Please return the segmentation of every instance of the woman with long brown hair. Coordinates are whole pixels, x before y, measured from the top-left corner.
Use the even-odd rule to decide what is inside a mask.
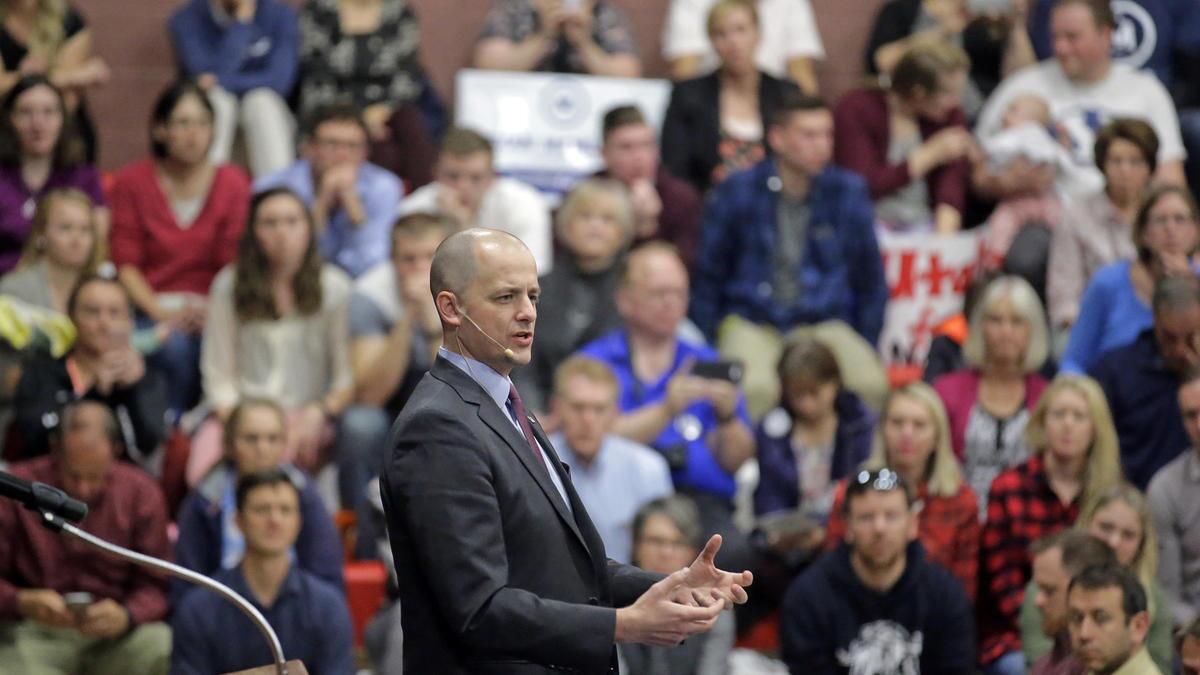
[[[95,163],[96,133],[83,101],[86,90],[106,83],[111,75],[105,60],[94,54],[92,32],[84,19],[67,0],[0,0],[0,93],[5,93],[27,75],[43,77],[64,93],[67,113],[80,131],[88,162]]]
[[[0,109],[0,274],[14,267],[26,240],[38,202],[50,189],[72,187],[87,193],[94,205],[101,239],[106,239],[108,218],[98,174],[87,160],[82,140],[68,114],[67,104],[62,92],[43,76],[25,76],[9,89]]]
[[[288,412],[288,448],[284,458],[311,472],[331,458],[325,453],[333,446],[335,420],[353,396],[353,379],[348,357],[347,301],[351,288],[348,278],[337,268],[323,263],[317,251],[313,220],[299,196],[284,187],[261,192],[252,200],[248,222],[240,240],[236,261],[218,274],[211,287],[201,353],[201,370],[206,400],[214,414],[197,433],[188,465],[188,483],[194,485],[221,456],[221,426],[241,398],[252,396],[276,399]]]

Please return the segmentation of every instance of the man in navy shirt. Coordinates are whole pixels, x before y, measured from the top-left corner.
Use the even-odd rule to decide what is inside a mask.
[[[354,673],[350,617],[340,590],[301,569],[291,561],[290,553],[300,530],[299,492],[284,470],[274,469],[241,477],[236,491],[237,523],[245,538],[245,554],[239,567],[217,573],[214,578],[232,588],[259,609],[277,633],[286,658],[302,660],[311,675],[350,675]],[[176,609],[172,622],[174,640],[171,670],[175,675],[204,675],[241,670],[274,663],[267,642],[241,610],[204,588],[191,589]]]
[[[1102,387],[1111,410],[1119,441],[1123,468],[1128,479],[1140,489],[1145,490],[1154,473],[1191,445],[1184,427],[1177,396],[1181,376],[1200,362],[1200,280],[1190,277],[1167,277],[1157,284],[1152,299],[1154,327],[1144,332],[1132,344],[1107,352],[1088,372]]]
[[[818,560],[790,586],[782,602],[780,633],[783,659],[794,675],[854,675],[860,673],[911,673],[957,675],[975,671],[973,610],[960,583],[944,568],[928,560],[917,538],[917,519],[911,494],[896,473],[884,468],[878,472],[862,471],[848,481],[844,505],[847,525],[844,543]]]

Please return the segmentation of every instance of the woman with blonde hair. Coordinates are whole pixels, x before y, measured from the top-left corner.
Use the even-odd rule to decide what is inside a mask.
[[[1014,653],[1020,658],[1021,645],[1018,617],[1031,572],[1030,543],[1076,524],[1083,504],[1088,504],[1122,481],[1116,432],[1103,391],[1095,381],[1085,376],[1062,374],[1047,387],[1029,421],[1025,439],[1033,455],[1024,462],[999,474],[992,483],[987,502],[987,516],[980,543],[980,558],[985,567],[981,577],[989,581],[980,591],[981,661],[986,664]]]
[[[104,258],[104,245],[98,233],[91,197],[75,188],[59,188],[49,192],[39,203],[33,217],[31,231],[15,269],[0,279],[0,294],[9,295],[36,306],[66,314],[68,297],[80,278],[96,271]]]
[[[949,425],[940,398],[930,386],[921,382],[914,382],[893,391],[886,400],[871,452],[863,467],[869,470],[889,468],[899,474],[916,493],[915,497],[922,506],[918,518],[918,537],[930,560],[939,563],[959,579],[969,597],[975,599],[978,563],[979,524],[976,495],[965,481],[950,445]],[[843,480],[837,492],[827,528],[826,548],[834,548],[844,537],[846,526],[843,508],[846,484]]]
[[[933,385],[945,406],[949,421],[951,444],[963,467],[964,477],[980,499],[980,515],[986,514],[986,496],[993,479],[1001,472],[1020,463],[1029,455],[1023,435],[1031,414],[1047,383],[1037,372],[1048,355],[1048,338],[1044,311],[1036,293],[1029,283],[1017,276],[1001,276],[989,283],[972,309],[967,337],[963,346],[963,359],[966,367],[938,378]]]
[[[1158,610],[1167,606],[1156,578],[1158,553],[1152,512],[1146,496],[1130,483],[1121,482],[1098,494],[1085,505],[1075,526],[1102,541],[1112,549],[1118,562],[1136,574],[1146,591],[1151,622],[1145,645],[1152,658],[1163,673],[1170,673],[1173,659],[1171,612]],[[1042,633],[1042,616],[1035,606],[1032,582],[1027,590],[1020,618],[1023,650],[1028,662],[1033,662],[1052,649],[1052,641]]]
[[[760,70],[754,58],[760,39],[760,29],[757,3],[749,0],[718,0],[709,11],[706,24],[709,40],[720,61],[716,70],[710,74],[677,83],[673,88],[663,123],[661,138],[663,164],[675,175],[689,182],[702,193],[732,173],[756,164],[767,155],[767,130],[774,112],[787,95],[799,95],[800,89],[793,82],[776,78]]]
[[[15,269],[0,277],[0,295],[9,296],[34,307],[47,309],[60,314],[62,344],[68,347],[75,338],[75,328],[66,316],[69,297],[81,278],[94,274],[103,260],[103,243],[98,231],[91,198],[85,192],[72,188],[60,188],[48,192],[39,203],[32,219],[32,228]],[[0,401],[13,394],[21,372],[20,363],[28,356],[29,348],[9,350],[7,343],[0,351]],[[0,414],[0,429],[7,425]]]
[[[618,327],[620,323],[615,299],[623,254],[632,240],[634,232],[634,217],[632,203],[627,188],[615,179],[593,178],[579,182],[568,194],[557,212],[554,226],[558,252],[550,272],[540,277],[541,294],[538,309],[540,327],[529,366],[518,370],[516,376],[527,405],[539,410],[545,410],[556,367],[581,346]]]

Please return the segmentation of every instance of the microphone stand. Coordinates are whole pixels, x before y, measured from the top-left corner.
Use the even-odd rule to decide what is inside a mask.
[[[108,554],[143,566],[155,569],[204,587],[228,600],[251,619],[268,642],[273,654],[277,675],[288,675],[288,669],[279,639],[261,612],[244,598],[228,587],[210,578],[180,566],[112,544],[80,529],[49,509],[39,508],[44,526],[53,531],[64,533],[90,546]]]

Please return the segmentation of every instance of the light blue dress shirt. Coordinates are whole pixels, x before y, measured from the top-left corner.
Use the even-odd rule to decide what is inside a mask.
[[[390,252],[390,238],[396,209],[403,195],[403,186],[399,178],[382,167],[363,162],[358,171],[355,187],[367,218],[356,226],[343,209],[339,209],[333,212],[318,235],[318,246],[323,258],[341,268],[353,277],[357,277],[375,265],[388,259]],[[277,187],[285,187],[294,191],[311,208],[316,196],[311,162],[302,159],[288,167],[255,180],[254,193]]]
[[[587,465],[580,461],[562,434],[558,432],[550,439],[563,462],[570,467],[572,482],[601,537],[608,557],[620,563],[631,564],[633,518],[639,509],[651,500],[673,494],[673,485],[668,464],[660,453],[644,445],[613,435],[607,435],[592,462]]]
[[[520,426],[512,409],[508,404],[509,391],[513,385],[509,378],[499,373],[486,364],[440,347],[438,353],[465,373],[485,390],[488,396],[506,416],[523,438],[524,433]],[[548,470],[552,465],[551,460],[539,442],[537,448],[543,462],[547,468],[551,480],[561,497],[569,512],[573,512],[561,478],[556,470]]]

